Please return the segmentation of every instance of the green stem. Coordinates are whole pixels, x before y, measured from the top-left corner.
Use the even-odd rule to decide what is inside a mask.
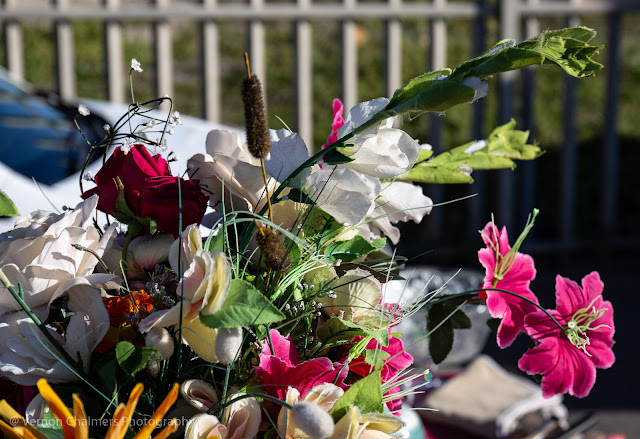
[[[488,291],[486,290],[496,291],[511,295],[519,298],[533,305],[540,310],[550,318],[559,328],[563,332],[565,332],[565,328],[544,308],[539,304],[527,298],[515,293],[511,292],[507,290],[496,288],[482,288],[478,289],[470,290],[463,292],[446,296],[432,302],[430,301],[422,305],[422,307],[429,305],[433,305],[449,300],[467,295],[474,295],[481,291]]]

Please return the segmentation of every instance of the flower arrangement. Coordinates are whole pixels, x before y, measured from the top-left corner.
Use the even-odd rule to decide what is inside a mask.
[[[340,101],[334,101],[334,123],[327,143],[314,156],[298,135],[286,129],[267,129],[260,81],[249,71],[242,84],[247,143],[231,131],[215,130],[207,135],[205,151],[190,157],[185,177],[174,176],[165,157],[167,127],[181,123],[178,112],[137,125],[130,121],[170,98],[135,105],[93,148],[115,146],[86,191],[80,181],[83,203],[61,214],[37,211],[18,221],[14,230],[0,235],[0,376],[27,388],[37,384],[39,393],[28,406],[26,420],[5,402],[0,403],[1,429],[10,437],[126,437],[165,437],[179,429],[188,438],[311,438],[360,439],[389,437],[402,429],[401,399],[421,387],[431,374],[411,368],[414,361],[393,327],[420,309],[429,308],[427,328],[433,362],[442,362],[451,348],[453,330],[469,323],[460,306],[469,301],[485,301],[492,316],[498,319],[497,342],[504,349],[522,332],[535,343],[518,363],[523,372],[541,375],[543,396],[566,393],[584,398],[595,382],[595,369],[613,365],[613,309],[602,297],[603,284],[596,272],[584,276],[581,286],[561,276],[557,278],[555,311],[542,308],[529,285],[535,276],[534,259],[518,251],[537,215],[535,210],[519,238],[511,246],[505,229],[499,230],[491,220],[480,234],[486,246],[477,253],[487,275],[478,289],[447,297],[430,290],[408,304],[388,302],[384,284],[399,277],[400,260],[386,243],[400,240],[399,222],[420,221],[436,207],[416,183],[470,183],[472,170],[514,168],[514,160],[532,160],[543,154],[539,146],[527,144],[528,133],[516,130],[513,121],[495,129],[485,140],[471,142],[438,155],[393,125],[395,120],[473,102],[488,93],[487,78],[501,72],[544,63],[555,65],[574,77],[587,77],[601,66],[590,57],[599,49],[588,44],[596,32],[580,27],[547,32],[525,42],[504,41],[453,69],[444,69],[414,78],[390,97],[360,103],[345,115]],[[37,424],[48,417],[61,420],[57,426]],[[149,141],[149,131],[161,132],[159,141]],[[131,73],[142,69],[133,59]]]

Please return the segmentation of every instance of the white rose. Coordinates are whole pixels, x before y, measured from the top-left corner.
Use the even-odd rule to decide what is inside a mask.
[[[91,274],[98,263],[98,259],[89,252],[77,249],[72,246],[76,244],[91,250],[100,256],[111,246],[115,233],[115,226],[109,227],[101,238],[93,223],[93,219],[98,199],[95,195],[81,203],[72,211],[62,214],[40,211],[34,212],[18,221],[14,230],[0,234],[0,268],[15,287],[20,283],[23,291],[25,303],[32,309],[49,304],[83,279],[89,284],[103,283],[114,277],[107,274]],[[17,310],[19,306],[4,286],[0,285],[0,315]]]

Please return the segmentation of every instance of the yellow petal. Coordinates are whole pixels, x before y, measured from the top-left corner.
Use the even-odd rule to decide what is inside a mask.
[[[177,430],[178,425],[177,420],[176,418],[173,418],[170,423],[170,424],[165,427],[162,431],[152,438],[153,439],[165,439],[170,435]]]
[[[74,415],[76,419],[75,439],[88,439],[89,435],[88,426],[88,422],[84,406],[81,400],[77,394],[73,394],[73,403]]]
[[[29,423],[15,410],[3,399],[0,403],[0,416],[11,425],[24,427],[28,429],[30,433],[38,439],[47,439],[45,435],[38,430],[31,424]]]
[[[123,422],[123,417],[125,409],[125,405],[122,403],[119,404],[114,413],[112,421],[110,426],[105,436],[105,439],[120,439],[117,435],[118,426]]]
[[[37,386],[42,396],[46,401],[51,411],[58,420],[60,421],[63,433],[64,439],[74,439],[75,435],[74,431],[75,427],[75,419],[60,398],[46,381],[45,379],[41,379],[37,382]]]
[[[144,427],[135,435],[133,439],[147,439],[151,433],[157,426],[169,409],[175,402],[177,398],[179,390],[179,386],[176,382],[163,401],[147,422],[146,422]]]
[[[0,421],[0,431],[4,434],[6,438],[11,439],[22,439],[22,436],[15,432],[13,428],[5,422],[1,420]]]
[[[124,409],[121,422],[117,423],[116,427],[112,433],[111,439],[122,439],[125,435],[128,428],[136,406],[141,395],[143,391],[144,387],[142,383],[138,383],[131,392],[127,403]]]

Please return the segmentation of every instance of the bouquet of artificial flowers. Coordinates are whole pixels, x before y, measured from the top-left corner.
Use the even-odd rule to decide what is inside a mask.
[[[485,301],[492,316],[498,319],[497,342],[504,349],[523,331],[535,342],[518,364],[526,373],[542,375],[543,396],[567,392],[584,398],[594,384],[596,367],[607,368],[614,364],[612,304],[602,299],[603,284],[595,271],[584,278],[581,285],[558,276],[556,310],[544,310],[528,286],[536,273],[532,258],[518,251],[538,212],[534,212],[515,244],[492,221],[480,232],[486,246],[478,255],[487,275],[477,290],[447,296],[428,290],[410,302],[391,303],[385,296],[385,283],[399,277],[398,268],[403,259],[388,249],[401,238],[396,223],[422,220],[435,206],[416,183],[470,183],[472,170],[514,168],[514,160],[534,159],[542,153],[512,121],[495,129],[487,139],[465,144],[438,155],[394,126],[394,119],[447,109],[482,98],[488,92],[487,78],[501,72],[541,63],[555,64],[574,77],[586,77],[602,66],[590,58],[599,49],[588,44],[595,32],[581,27],[548,32],[519,44],[507,40],[453,69],[444,69],[414,78],[389,99],[381,98],[359,104],[344,117],[341,104],[336,101],[333,128],[327,143],[313,156],[297,133],[267,129],[260,81],[249,72],[242,84],[247,143],[231,131],[215,130],[208,134],[204,151],[189,158],[185,177],[175,176],[164,156],[166,126],[180,124],[180,114],[172,111],[166,119],[132,124],[132,115],[146,115],[146,108],[169,98],[134,105],[91,151],[114,149],[86,190],[80,181],[83,203],[59,215],[39,210],[18,221],[14,230],[0,235],[0,376],[22,386],[37,386],[39,392],[26,409],[26,419],[4,402],[0,403],[1,428],[9,437],[150,437],[164,438],[178,429],[188,438],[312,438],[359,439],[391,437],[402,428],[401,399],[421,387],[429,371],[412,369],[413,361],[394,326],[427,307],[426,334],[434,363],[442,362],[451,348],[454,329],[470,325],[461,305],[470,301]],[[148,140],[149,129],[161,132],[159,141]]]

